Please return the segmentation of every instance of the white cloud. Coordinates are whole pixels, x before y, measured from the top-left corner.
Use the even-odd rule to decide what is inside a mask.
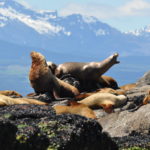
[[[123,6],[122,5],[119,9],[122,14],[123,15],[132,16],[135,15],[133,16],[141,15],[139,16],[144,15],[148,15],[148,12],[150,15],[150,3],[143,0],[133,0],[129,2]]]
[[[94,16],[100,19],[104,19],[115,18],[127,16],[139,16],[150,15],[150,2],[148,2],[144,0],[129,0],[131,1],[126,1],[126,3],[119,6],[103,5],[105,4],[95,3],[96,4],[92,3],[82,5],[78,3],[74,3],[70,4],[60,11],[60,14],[64,16],[76,13],[77,14],[81,14],[87,16]]]
[[[0,22],[0,27],[4,27],[5,25],[5,24]]]
[[[98,18],[107,18],[111,16],[114,16],[115,14],[115,8],[111,6],[106,5],[90,4],[83,4],[85,5],[78,4],[72,3],[74,4],[70,4],[65,8],[60,11],[60,13],[62,16],[66,16],[72,14],[81,14],[87,16],[94,16]],[[109,14],[108,12],[109,9]]]

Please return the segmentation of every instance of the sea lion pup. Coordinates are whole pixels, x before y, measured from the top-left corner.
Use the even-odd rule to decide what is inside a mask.
[[[100,86],[104,88],[105,87],[107,87],[115,89],[119,89],[117,81],[113,78],[112,77],[103,75],[104,76],[100,76],[99,78],[99,82]]]
[[[115,107],[119,107],[126,103],[127,99],[127,97],[123,95],[117,95],[119,96],[109,93],[98,93],[94,94],[82,100],[78,101],[78,102],[86,105],[91,108],[96,107],[101,107],[108,113],[114,112],[113,111],[114,106]]]
[[[122,89],[126,91],[127,91],[135,87],[136,87],[136,83],[132,83],[130,84],[126,84],[122,86],[120,86],[120,89]]]
[[[96,119],[96,116],[93,110],[86,106],[86,105],[78,103],[74,101],[71,101],[70,104],[71,104],[70,106],[58,105],[53,106],[54,110],[55,108],[56,114],[68,114],[66,113],[76,114],[89,118]]]
[[[110,93],[116,95],[126,95],[125,91],[120,89],[115,90],[111,88],[103,88],[96,90],[96,91],[84,93],[80,93],[79,95],[75,96],[75,97],[77,100],[85,98],[92,95],[96,93]]]
[[[31,52],[32,63],[29,74],[29,78],[31,85],[34,89],[36,93],[41,94],[39,93],[44,93],[48,92],[49,93],[56,98],[61,97],[74,97],[74,96],[79,94],[79,93],[78,89],[71,85],[59,79],[53,75],[46,62],[46,61],[45,57],[41,54],[37,52]]]
[[[103,74],[111,67],[115,64],[118,64],[119,62],[118,60],[117,62],[118,53],[115,53],[104,60],[100,62],[90,62],[86,63],[78,62],[67,62],[63,64],[58,65],[58,66],[55,71],[55,75],[59,78],[63,75],[66,74],[70,74],[82,83],[83,88],[84,87],[83,85],[91,82],[92,85],[96,84],[99,80],[99,77]],[[91,88],[90,86],[89,88]]]
[[[0,94],[7,96],[14,97],[22,97],[22,95],[15,91],[9,90],[3,90],[5,91],[0,91]]]
[[[0,106],[10,105],[19,104],[29,104],[44,105],[48,105],[48,104],[34,99],[20,98],[11,98],[11,97],[0,94]]]

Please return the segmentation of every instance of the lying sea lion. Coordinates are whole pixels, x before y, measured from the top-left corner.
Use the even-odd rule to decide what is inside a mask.
[[[95,107],[99,106],[97,107],[102,107],[106,112],[110,113],[112,112],[114,107],[119,107],[126,103],[127,99],[128,98],[124,95],[116,95],[109,93],[97,93],[95,94],[94,94],[82,100],[78,101],[78,103],[81,103],[86,105],[91,108]]]
[[[148,92],[145,96],[143,100],[142,100],[138,106],[130,110],[129,111],[129,112],[133,112],[137,110],[142,106],[147,104],[150,103],[150,91],[148,91]]]
[[[45,57],[41,54],[37,52],[31,52],[32,65],[31,66],[29,74],[29,78],[31,85],[34,89],[36,93],[44,93],[48,92],[53,96],[56,98],[61,97],[74,97],[74,96],[79,94],[79,93],[78,89],[71,85],[59,79],[53,75],[47,64]]]
[[[21,104],[31,104],[42,105],[46,105],[48,104],[34,99],[22,98],[11,98],[11,97],[0,94],[0,106],[10,105]]]
[[[112,77],[103,75],[104,76],[100,76],[99,79],[99,83],[102,88],[108,87],[114,89],[119,89],[117,81],[113,78]]]
[[[70,102],[71,106],[57,105],[53,106],[54,110],[55,108],[56,114],[68,114],[66,113],[76,114],[89,118],[96,119],[96,116],[93,110],[86,106],[86,105],[78,103],[74,101],[75,102],[71,101],[73,102]]]
[[[7,96],[14,97],[22,97],[22,95],[15,91],[9,90],[3,90],[5,91],[0,91],[0,94]]]
[[[81,93],[79,95],[75,96],[76,99],[79,100],[77,99],[82,99],[97,93],[110,93],[116,95],[126,95],[125,91],[120,89],[115,90],[111,88],[102,88],[100,89],[99,89],[95,91],[91,92]]]
[[[150,103],[150,91],[149,89],[148,93],[144,98],[142,104],[145,105],[149,103]]]
[[[101,75],[103,74],[111,67],[115,64],[118,64],[119,62],[118,60],[117,62],[118,53],[115,53],[104,60],[100,62],[90,62],[86,63],[76,62],[67,62],[63,64],[58,65],[58,66],[55,71],[55,75],[59,78],[63,75],[66,74],[70,74],[74,77],[81,82],[82,86],[90,89],[93,85],[97,84]]]
[[[127,91],[135,87],[136,87],[136,83],[132,83],[130,84],[126,84],[122,86],[120,86],[120,89],[122,89],[126,91]]]

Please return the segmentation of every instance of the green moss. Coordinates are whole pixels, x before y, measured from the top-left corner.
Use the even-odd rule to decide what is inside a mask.
[[[132,147],[130,148],[124,148],[120,150],[149,150],[145,148],[136,147]]]
[[[24,128],[28,126],[29,125],[24,124],[20,124],[16,126],[18,127],[16,128]]]
[[[58,150],[59,146],[60,145],[58,145],[54,143],[55,144],[50,145],[47,149],[48,150]]]
[[[47,137],[50,138],[55,137],[56,136],[54,131],[52,130],[51,130],[50,126],[51,124],[55,124],[56,121],[52,122],[53,121],[46,123],[39,123],[38,126],[42,132],[46,133]]]
[[[12,117],[12,115],[11,114],[7,113],[2,116],[6,119],[8,119]]]
[[[17,135],[16,140],[20,142],[18,143],[26,143],[26,142],[28,138],[27,139],[26,135],[22,134],[18,134],[20,135]]]
[[[57,135],[57,133],[62,132],[70,127],[67,125],[58,124],[60,123],[57,121],[50,121],[48,122],[40,122],[38,125],[39,129],[40,129],[42,134],[44,133],[49,139],[52,138],[56,137]],[[57,142],[55,143],[53,143],[48,146],[47,150],[56,150],[61,147],[60,146]]]

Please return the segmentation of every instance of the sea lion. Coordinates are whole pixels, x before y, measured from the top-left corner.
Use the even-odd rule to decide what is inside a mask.
[[[150,91],[148,91],[148,92],[145,96],[141,102],[140,100],[140,104],[136,107],[130,110],[129,111],[129,112],[133,112],[137,110],[142,106],[147,104],[150,103]]]
[[[117,81],[113,78],[109,76],[107,76],[103,75],[99,77],[99,83],[102,88],[108,87],[114,89],[119,89]]]
[[[54,74],[57,67],[58,66],[54,63],[50,61],[47,61],[47,64],[53,74]]]
[[[103,88],[99,89],[95,91],[91,92],[81,93],[78,95],[74,97],[78,100],[81,99],[82,99],[97,93],[110,93],[116,95],[126,95],[125,91],[120,89],[115,90],[111,88]]]
[[[14,97],[22,97],[22,95],[15,91],[11,90],[3,90],[5,91],[0,91],[0,94],[7,96]]]
[[[0,106],[10,105],[21,104],[29,104],[44,105],[49,105],[47,103],[39,101],[34,99],[22,98],[11,98],[11,97],[0,94]]]
[[[53,106],[54,110],[55,108],[56,114],[64,114],[68,113],[80,115],[88,118],[96,119],[96,116],[93,110],[86,106],[86,105],[78,103],[74,101],[70,102],[71,105],[70,106],[58,105]]]
[[[130,90],[131,89],[136,87],[136,83],[129,83],[131,84],[126,84],[122,86],[120,86],[120,89],[122,89],[126,91]]]
[[[149,103],[150,103],[150,91],[148,91],[148,93],[144,98],[142,104],[145,105]]]
[[[41,54],[37,52],[31,52],[32,65],[31,66],[29,74],[29,78],[32,88],[34,88],[35,92],[39,94],[49,92],[54,98],[63,97],[74,97],[74,96],[79,94],[79,93],[78,89],[71,85],[59,79],[54,75],[52,73],[47,64],[45,57]]]
[[[124,104],[126,103],[127,99],[128,98],[124,95],[117,95],[119,96],[109,93],[98,93],[94,94],[82,100],[78,101],[78,103],[81,103],[86,105],[91,108],[96,107],[102,107],[105,111],[109,113],[113,112],[113,108],[115,107],[119,107]]]
[[[89,88],[89,89],[98,82],[101,75],[103,74],[111,67],[115,64],[118,64],[119,62],[118,60],[117,62],[118,53],[115,53],[104,60],[100,62],[90,62],[86,63],[80,62],[67,62],[63,64],[58,65],[58,66],[55,71],[55,75],[59,78],[63,75],[66,74],[70,74],[74,77],[81,82],[83,88],[84,87]]]

